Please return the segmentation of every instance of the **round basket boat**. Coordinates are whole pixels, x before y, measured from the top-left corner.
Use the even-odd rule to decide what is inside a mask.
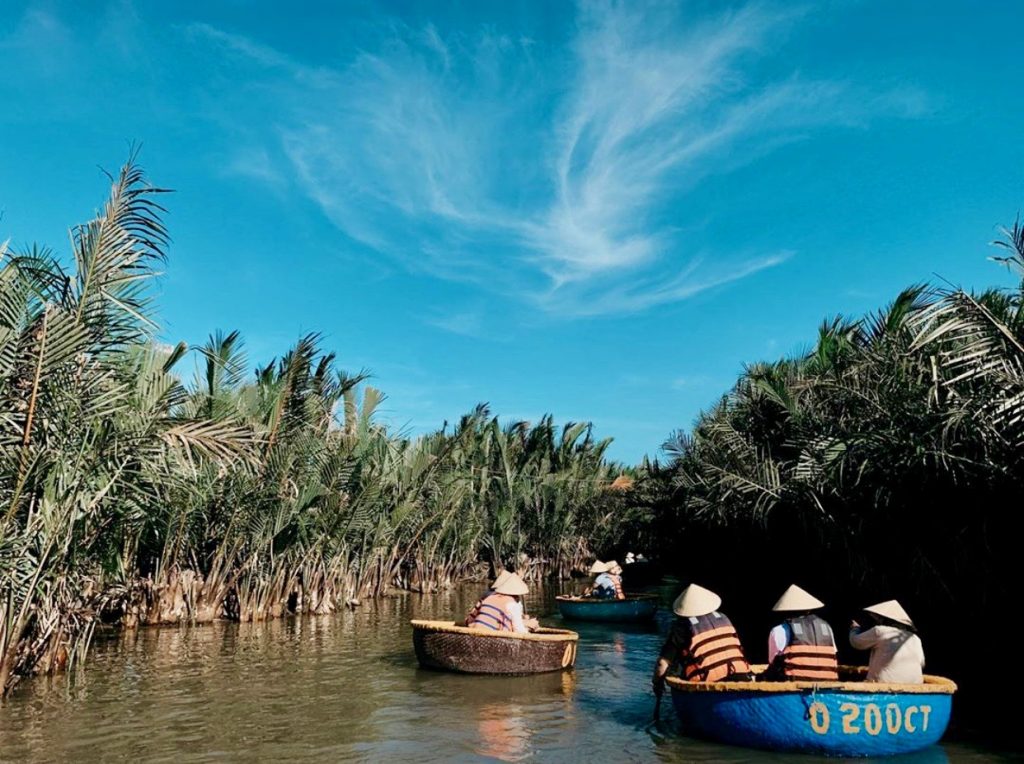
[[[730,744],[769,750],[813,753],[847,757],[885,756],[913,752],[938,743],[948,726],[956,684],[946,678],[926,675],[923,684],[888,684],[863,682],[866,669],[844,668],[839,682],[726,682],[710,683],[688,682],[672,676],[667,680],[677,714],[686,733]]]
[[[626,622],[647,620],[654,616],[658,605],[658,596],[651,594],[642,594],[638,595],[630,595],[621,600],[605,599],[561,595],[556,597],[556,604],[562,616],[567,619],[594,621]]]
[[[576,658],[578,634],[567,630],[541,628],[528,634],[520,634],[459,626],[451,622],[412,620],[413,642],[418,662],[425,667],[464,673],[497,674],[525,674],[558,671],[573,667]]]

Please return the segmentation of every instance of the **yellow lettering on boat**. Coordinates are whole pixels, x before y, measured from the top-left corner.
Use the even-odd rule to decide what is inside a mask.
[[[830,715],[827,706],[821,702],[814,702],[808,709],[810,723],[813,731],[818,734],[824,735],[828,732],[830,725]]]
[[[932,709],[931,709],[930,705],[922,705],[920,708],[923,718],[921,729],[923,731],[927,731],[930,713]]]
[[[917,730],[916,726],[912,723],[912,719],[919,711],[918,706],[909,706],[906,710],[904,721],[904,726],[907,732],[912,733],[916,732]]]
[[[878,706],[874,704],[868,704],[864,710],[864,728],[869,735],[876,736],[881,732],[883,722],[881,712]]]
[[[896,734],[901,731],[902,723],[902,713],[900,708],[895,702],[887,705],[885,712],[885,719],[887,731],[891,734]]]
[[[840,705],[840,711],[844,714],[843,719],[843,730],[844,734],[858,734],[860,730],[859,726],[855,726],[854,723],[858,718],[861,710],[858,706],[852,703],[844,703]]]

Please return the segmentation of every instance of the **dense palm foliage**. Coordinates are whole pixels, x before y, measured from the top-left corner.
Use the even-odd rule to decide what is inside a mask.
[[[833,616],[843,620],[867,603],[898,596],[922,626],[933,667],[945,668],[978,688],[994,673],[972,662],[963,649],[964,629],[982,629],[1012,600],[1020,574],[1018,552],[1024,491],[1024,288],[980,293],[915,287],[905,290],[884,310],[857,321],[836,319],[825,322],[811,351],[799,357],[749,366],[729,394],[699,418],[691,434],[677,434],[666,444],[672,458],[668,468],[648,468],[646,482],[666,546],[681,572],[722,587],[741,621],[747,619],[754,633],[765,627],[769,603],[790,581],[799,581],[835,605]],[[1018,224],[1005,233],[1003,262],[1024,279],[1024,230]]]
[[[604,457],[607,441],[594,441],[586,424],[502,423],[481,405],[455,426],[414,440],[389,433],[373,416],[384,396],[361,377],[343,374],[314,334],[303,338],[284,356],[251,375],[238,333],[216,334],[198,349],[157,345],[149,285],[167,247],[158,195],[132,160],[113,181],[111,197],[94,221],[73,231],[74,262],[66,266],[46,250],[0,251],[0,688],[5,692],[23,675],[60,668],[81,658],[97,620],[133,624],[263,619],[286,613],[321,613],[397,585],[426,591],[488,567],[514,566],[529,577],[566,573],[586,561],[592,542],[611,543],[605,519],[620,499],[609,487],[616,474]],[[178,371],[191,360],[195,375]]]

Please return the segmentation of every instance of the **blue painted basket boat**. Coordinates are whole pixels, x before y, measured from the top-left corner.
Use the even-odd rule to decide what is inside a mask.
[[[697,683],[671,677],[667,680],[677,714],[686,733],[724,743],[768,750],[812,753],[846,757],[886,756],[916,751],[938,743],[948,726],[956,684],[945,678],[927,675],[921,685],[869,683],[862,681],[866,669],[844,668],[839,682],[737,682]]]
[[[654,617],[658,604],[658,597],[653,594],[630,595],[621,600],[592,598],[561,595],[556,597],[556,604],[563,618],[576,620],[621,622],[646,620]]]

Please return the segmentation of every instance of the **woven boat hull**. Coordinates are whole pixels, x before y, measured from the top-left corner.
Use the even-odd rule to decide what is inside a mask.
[[[940,677],[926,677],[925,685],[894,685],[858,682],[800,683],[788,682],[740,683],[689,683],[675,678],[669,679],[673,703],[684,731],[688,734],[730,744],[769,750],[810,753],[847,757],[886,756],[912,752],[934,745],[942,738],[949,721],[955,684]]]
[[[658,600],[657,595],[638,595],[630,596],[623,600],[607,600],[569,597],[564,595],[556,597],[557,606],[563,618],[576,620],[591,621],[629,622],[646,620],[652,618],[657,610]]]
[[[564,670],[573,667],[576,657],[578,636],[575,632],[553,629],[542,629],[527,635],[522,635],[456,626],[452,622],[412,621],[414,649],[419,663],[425,667],[462,673],[493,674],[530,674]]]

